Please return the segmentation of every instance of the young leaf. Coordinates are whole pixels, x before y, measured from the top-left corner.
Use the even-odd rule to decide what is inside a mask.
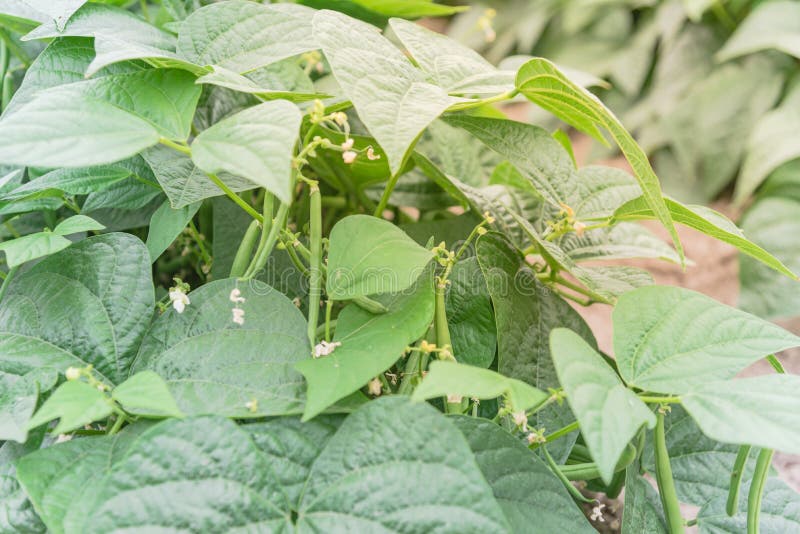
[[[420,384],[414,391],[411,400],[418,401],[451,395],[484,400],[505,397],[514,412],[533,410],[546,401],[550,395],[519,380],[509,378],[490,370],[448,361],[435,361],[430,364],[429,370]]]
[[[58,234],[48,231],[43,232],[38,232],[0,243],[0,251],[5,253],[6,264],[11,268],[18,266],[29,261],[53,254],[68,247],[72,244],[69,240]]]
[[[177,45],[177,55],[183,59],[199,66],[217,65],[238,74],[245,73],[275,62],[315,49],[317,45],[312,37],[311,20],[315,11],[303,6],[288,4],[265,5],[243,0],[234,0],[208,5],[194,12],[181,24]]]
[[[561,483],[543,462],[517,439],[497,425],[487,420],[456,415],[451,420],[467,440],[481,471],[491,487],[495,497],[511,527],[511,532],[527,532],[533,534],[548,534],[556,532],[584,533],[588,534],[595,532],[580,511]]]
[[[468,9],[467,6],[451,6],[435,3],[431,0],[347,0],[353,3],[363,7],[369,10],[387,17],[399,17],[411,19],[426,17],[430,17],[447,16]]]
[[[200,202],[188,205],[180,209],[172,209],[168,200],[158,208],[151,218],[146,243],[147,248],[152,262],[155,263],[158,258],[174,241],[192,219],[200,207]]]
[[[617,463],[626,446],[645,424],[649,428],[655,427],[655,417],[648,407],[630,390],[625,387],[622,382],[601,356],[577,334],[567,329],[557,328],[550,333],[550,342],[553,359],[560,383],[564,389],[570,406],[580,423],[581,433],[589,448],[603,480],[606,484],[610,483]],[[622,412],[626,417],[619,417]]]
[[[143,416],[170,417],[179,417],[183,415],[171,394],[167,383],[158,375],[151,371],[143,371],[135,374],[113,389],[112,398],[120,404],[127,412]]]
[[[666,203],[674,221],[697,230],[726,243],[733,245],[742,252],[795,280],[797,276],[782,263],[768,252],[746,238],[740,229],[727,218],[714,210],[702,206],[684,205],[670,199],[666,199]],[[654,218],[652,210],[647,206],[643,197],[639,197],[624,204],[615,211],[612,219],[617,221],[650,219]]]
[[[340,220],[331,231],[328,261],[327,294],[333,299],[346,300],[361,296],[403,291],[413,285],[433,257],[433,253],[417,244],[401,230],[387,221],[374,217],[363,215],[353,215]]]
[[[620,374],[628,384],[649,391],[670,394],[686,393],[711,380],[729,379],[755,361],[775,352],[800,345],[800,338],[764,320],[722,304],[697,292],[677,287],[653,286],[633,291],[621,296],[613,313],[614,335],[614,349]]]
[[[448,95],[444,89],[426,82],[423,73],[415,68],[404,55],[372,26],[329,10],[320,10],[313,15],[313,33],[324,53],[345,95],[351,100],[364,124],[385,151],[392,174],[397,173],[405,160],[408,151],[422,131],[449,106],[459,100]],[[382,66],[380,70],[375,69],[376,64]]]
[[[716,58],[720,61],[726,61],[747,54],[769,49],[775,49],[794,56],[800,59],[800,42],[797,37],[800,32],[800,5],[793,1],[783,0],[784,1],[770,2],[756,5],[752,12],[743,20],[734,33],[717,53]]]
[[[93,422],[103,420],[113,413],[112,404],[103,392],[85,382],[79,381],[67,381],[58,388],[37,411],[27,424],[29,430],[58,418],[59,422],[53,430],[54,434],[62,434],[82,427]]]
[[[607,130],[614,139],[633,169],[642,191],[647,205],[669,232],[681,259],[683,259],[683,250],[669,211],[662,196],[658,179],[652,169],[646,155],[616,117],[594,95],[571,81],[550,62],[541,58],[534,58],[522,66],[517,73],[516,86],[521,93],[538,105],[573,126],[605,143],[598,126]]]
[[[255,184],[266,188],[284,202],[291,202],[292,186],[292,153],[298,134],[302,114],[295,105],[283,100],[277,100],[249,108],[219,122],[201,133],[192,143],[192,159],[198,167],[209,173],[224,171],[246,178]]]
[[[83,232],[103,230],[106,227],[89,217],[84,215],[75,215],[64,220],[53,229],[53,233],[58,235],[65,236]]]
[[[695,386],[681,397],[682,404],[703,432],[711,438],[725,443],[746,444],[775,449],[793,454],[800,454],[800,402],[796,393],[800,387],[800,377],[793,375],[775,374],[724,381],[710,382]]]
[[[497,335],[492,305],[484,277],[476,257],[460,260],[453,268],[448,279],[449,283],[446,294],[446,310],[453,348],[459,362],[484,368],[488,368],[494,360],[497,346]]]
[[[190,303],[182,313],[171,310],[156,320],[143,340],[132,372],[153,371],[164,379],[179,408],[188,415],[213,414],[239,418],[248,418],[301,413],[303,405],[303,380],[293,367],[295,363],[310,358],[311,351],[306,333],[306,323],[300,312],[289,299],[274,289],[256,280],[242,285],[232,278],[209,283],[188,294]],[[237,286],[245,302],[238,304],[244,311],[244,325],[233,323],[231,293]]]
[[[335,402],[356,391],[396,362],[407,346],[423,336],[431,324],[434,308],[433,270],[429,270],[418,278],[412,291],[407,289],[390,295],[379,296],[376,300],[388,308],[388,313],[373,314],[354,304],[348,305],[338,316],[335,335],[332,342],[341,344],[329,355],[315,359],[298,362],[295,367],[305,376],[308,385],[307,400],[303,420],[309,420]]]
[[[55,386],[58,380],[58,374],[52,370],[39,370],[35,369],[25,374],[19,375],[0,371],[0,424],[0,437],[11,447],[11,441],[25,443],[28,435],[27,425],[36,408],[40,391],[46,391]]]

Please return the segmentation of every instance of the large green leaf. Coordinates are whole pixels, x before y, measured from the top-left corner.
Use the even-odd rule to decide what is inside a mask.
[[[602,142],[606,142],[597,126],[607,129],[630,164],[641,187],[647,205],[669,232],[681,258],[683,258],[683,251],[669,211],[662,196],[660,185],[646,155],[616,117],[600,101],[597,97],[570,80],[550,62],[541,58],[535,58],[522,65],[517,74],[516,85],[520,92],[535,103],[575,127],[591,135]]]
[[[89,217],[82,215],[76,215],[59,223],[52,231],[48,230],[30,234],[14,239],[0,243],[0,251],[5,252],[6,262],[9,267],[15,267],[29,261],[53,254],[70,246],[73,242],[63,236],[95,230],[101,230],[105,227]]]
[[[418,401],[453,395],[484,400],[502,397],[508,401],[509,408],[515,412],[532,410],[539,406],[547,400],[550,395],[519,380],[509,378],[488,369],[483,369],[450,361],[435,361],[430,364],[429,370],[420,384],[413,392],[412,400]]]
[[[190,157],[165,146],[158,145],[148,149],[142,153],[142,157],[147,161],[160,185],[169,199],[172,208],[179,209],[206,198],[224,195],[223,191],[211,181],[207,174],[198,168]],[[236,192],[248,190],[257,187],[252,181],[225,173],[221,173],[219,177],[230,189]]]
[[[747,366],[768,355],[800,344],[799,338],[773,324],[741,311],[722,304],[697,292],[677,287],[654,286],[636,290],[621,296],[613,313],[614,335],[614,349],[620,374],[628,384],[654,392],[679,394],[688,392],[709,381],[731,378]]]
[[[628,444],[644,425],[650,428],[655,426],[655,415],[633,392],[625,387],[618,376],[601,355],[577,334],[567,329],[560,328],[552,331],[550,338],[551,351],[559,380],[566,394],[568,402],[580,425],[581,433],[589,448],[603,480],[608,484],[613,476],[617,462]]]
[[[574,233],[569,233],[558,240],[558,245],[575,261],[605,260],[616,259],[645,258],[655,258],[680,264],[680,259],[675,251],[668,244],[641,225],[623,222],[614,225],[609,228],[600,228],[588,231],[580,236]]]
[[[800,243],[796,238],[800,229],[800,220],[797,215],[800,211],[800,202],[793,199],[770,196],[759,200],[747,211],[741,222],[742,228],[753,240],[772,252],[790,269],[800,272]],[[791,317],[800,314],[800,285],[794,280],[778,275],[765,265],[745,255],[741,255],[739,266],[740,293],[738,305],[741,309],[764,318]]]
[[[494,360],[497,346],[497,335],[493,310],[485,279],[476,258],[472,257],[459,261],[453,268],[448,279],[449,283],[446,294],[446,309],[453,350],[459,362],[484,368],[488,368]]]
[[[298,426],[294,420],[280,420],[243,429],[222,418],[205,417],[166,421],[142,431],[134,440],[126,436],[80,439],[32,454],[20,462],[20,478],[38,508],[49,510],[45,522],[51,530],[68,534],[151,529],[216,532],[240,530],[308,532],[354,530],[429,532],[435,530],[470,533],[510,531],[507,523],[462,434],[444,417],[428,405],[412,405],[401,397],[372,402],[345,420],[332,437],[332,428]],[[319,445],[309,447],[308,439],[320,438]],[[392,425],[375,425],[380,420],[393,421]],[[304,487],[297,503],[298,486]],[[429,483],[418,486],[423,476]],[[286,490],[282,484],[294,481]]]
[[[170,205],[169,201],[165,201],[155,212],[151,218],[146,241],[146,245],[153,264],[163,252],[170,246],[186,227],[200,208],[200,201],[178,209],[173,209]]]
[[[348,305],[338,316],[333,343],[340,343],[330,355],[319,358],[300,362],[295,366],[305,377],[308,383],[307,401],[303,420],[310,419],[335,402],[356,391],[372,379],[392,366],[404,352],[406,347],[424,335],[432,322],[434,306],[433,269],[429,270],[418,278],[413,289],[375,297],[379,302],[388,308],[388,313],[373,314],[354,304]]]
[[[108,165],[99,167],[85,168],[64,168],[54,170],[32,180],[4,195],[0,195],[5,200],[12,200],[24,198],[51,189],[56,189],[71,195],[81,195],[103,190],[131,175],[131,171],[121,166]]]
[[[621,530],[622,534],[638,534],[642,533],[657,534],[668,534],[664,520],[663,513],[658,493],[652,486],[649,481],[640,475],[638,462],[634,462],[627,468],[625,476],[625,489]]]
[[[494,307],[498,341],[498,371],[503,375],[521,380],[542,390],[559,387],[548,341],[550,331],[557,327],[568,327],[579,333],[594,345],[594,339],[589,328],[576,312],[564,301],[537,281],[533,272],[529,269],[522,267],[522,259],[505,238],[491,232],[479,238],[477,245],[477,255]],[[535,413],[531,419],[535,428],[543,427],[550,431],[554,431],[572,422],[574,418],[566,406],[552,405]],[[572,445],[570,438],[556,444],[552,451],[557,457],[566,454]]]
[[[781,534],[800,531],[800,496],[794,488],[778,478],[768,478],[764,488],[759,517],[759,532],[766,534]],[[747,530],[747,498],[749,491],[749,485],[742,488],[740,495],[741,501],[738,514],[731,518],[726,512],[726,498],[722,497],[709,502],[704,503],[697,515],[697,525],[701,534],[738,534]]]
[[[445,90],[426,81],[422,72],[415,68],[405,56],[373,26],[329,10],[322,10],[313,15],[313,33],[332,68],[333,72],[345,95],[351,100],[364,124],[385,151],[392,173],[396,173],[401,167],[409,149],[423,130],[448,107],[458,100],[447,95]],[[376,70],[375,65],[381,65],[381,70]]]
[[[732,245],[745,254],[754,258],[793,279],[798,279],[786,266],[768,252],[751,241],[747,239],[740,229],[723,215],[711,209],[702,206],[684,205],[670,199],[665,200],[675,222],[688,226],[719,240]],[[617,221],[632,220],[653,219],[653,212],[647,206],[643,197],[639,197],[624,204],[615,211],[612,219]]]
[[[25,0],[26,4],[39,12],[49,16],[58,29],[63,29],[65,24],[69,21],[70,18],[87,0]]]
[[[200,66],[217,65],[236,73],[245,73],[289,57],[317,48],[312,36],[311,21],[315,11],[302,6],[287,4],[264,5],[244,0],[233,0],[209,5],[194,12],[181,24],[177,46],[177,53],[181,58]]]
[[[379,14],[390,17],[401,17],[414,19],[424,17],[447,16],[464,10],[467,6],[451,6],[438,4],[431,0],[349,0],[349,1]]]
[[[800,453],[800,401],[796,393],[800,385],[800,377],[795,375],[775,374],[727,381],[717,381],[695,386],[681,397],[682,404],[705,434],[714,439],[726,443],[747,444],[776,449],[794,454]]]
[[[758,5],[743,21],[717,54],[718,59],[724,61],[743,55],[769,49],[775,49],[794,56],[800,58],[800,9],[800,5],[793,1],[785,0],[774,2],[765,2]]]
[[[399,292],[412,286],[433,257],[432,252],[417,244],[401,230],[387,221],[374,217],[363,215],[353,215],[340,220],[331,231],[328,261],[327,293],[332,299],[345,300],[367,295]]]
[[[246,178],[255,184],[266,188],[284,202],[290,202],[292,193],[292,154],[299,132],[301,113],[295,105],[284,100],[276,100],[249,108],[223,120],[203,131],[192,143],[192,159],[198,167],[209,173],[224,171]]]
[[[290,58],[249,73],[245,75],[239,74],[219,66],[213,66],[211,72],[199,78],[197,83],[210,84],[240,92],[251,94],[263,101],[283,99],[295,102],[304,102],[309,100],[326,98],[330,95],[315,92],[312,82],[296,62]]]
[[[556,532],[589,533],[594,531],[563,486],[542,461],[519,441],[497,425],[487,420],[456,415],[451,420],[466,438],[484,477],[491,487],[495,497],[511,527],[512,532],[527,532],[533,534],[548,534]]]
[[[182,314],[171,309],[156,320],[143,340],[133,371],[153,370],[166,381],[180,409],[188,415],[211,414],[242,418],[249,418],[302,412],[303,403],[303,379],[294,369],[294,363],[311,358],[304,317],[291,301],[276,290],[260,282],[239,283],[235,278],[208,283],[189,294],[190,303]],[[232,321],[231,291],[238,287],[246,301],[239,306],[245,311],[243,326]]]
[[[162,378],[152,371],[143,371],[135,374],[113,389],[112,398],[124,408],[126,412],[142,416],[161,417],[179,417],[183,415],[172,396],[166,383]]]
[[[19,534],[37,534],[44,533],[46,529],[30,501],[17,480],[15,462],[23,456],[39,448],[42,440],[41,435],[33,436],[24,444],[7,441],[0,446],[0,532]]]

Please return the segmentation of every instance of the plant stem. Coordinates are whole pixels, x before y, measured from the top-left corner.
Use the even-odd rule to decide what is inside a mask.
[[[768,355],[766,359],[777,373],[781,374],[785,374],[785,369],[777,358],[773,355]]]
[[[326,341],[330,341],[331,337],[330,333],[331,319],[332,309],[333,305],[333,301],[329,299],[326,302],[325,325],[325,332],[324,337]]]
[[[118,413],[114,424],[109,430],[107,435],[114,435],[120,430],[126,419],[125,415]]]
[[[283,229],[287,218],[290,205],[289,203],[281,203],[275,218],[273,221],[268,234],[259,247],[253,260],[242,278],[251,279],[265,266],[269,256],[277,240],[279,232]]]
[[[478,107],[489,104],[510,100],[518,94],[517,88],[503,93],[475,101],[455,104],[447,108],[445,112],[461,111]]]
[[[547,443],[551,442],[572,432],[579,429],[579,423],[576,421],[559,429],[550,434],[545,437],[545,442]],[[539,443],[534,443],[529,446],[530,449],[535,449],[542,445]]]
[[[756,465],[748,496],[747,525],[747,534],[759,534],[759,520],[764,488],[774,452],[774,450],[765,448],[760,450],[756,463]]]
[[[679,396],[657,396],[639,395],[639,399],[646,403],[663,404],[680,404],[681,400]]]
[[[191,150],[189,146],[175,142],[162,136],[159,140],[159,144],[160,143],[166,146],[184,154],[191,156]]]
[[[594,501],[583,496],[580,492],[561,471],[558,465],[554,460],[545,447],[542,447],[546,461],[550,469],[557,478],[561,481],[565,488],[576,501],[587,503],[593,503]]]
[[[11,267],[0,286],[0,302],[1,302],[6,292],[10,282],[18,270],[19,266]]]
[[[308,335],[312,348],[316,343],[316,331],[319,315],[322,286],[322,211],[321,194],[317,184],[312,184],[310,188],[310,246],[311,258],[309,279],[310,283],[309,292],[308,327]]]
[[[434,321],[436,336],[436,345],[441,349],[446,349],[451,354],[450,359],[456,360],[452,353],[452,347],[446,313],[445,299],[446,293],[446,280],[439,278],[435,282],[436,287],[435,292],[435,310]],[[462,413],[462,402],[450,403],[445,397],[445,412],[458,414]]]
[[[733,517],[738,513],[739,497],[741,483],[745,469],[745,465],[751,450],[751,445],[742,445],[739,449],[731,475],[728,497],[726,505],[726,511],[729,516]]]
[[[373,213],[374,217],[382,217],[383,212],[386,208],[388,204],[391,194],[399,179],[400,172],[398,172],[391,176],[375,209]]]
[[[665,417],[663,412],[659,410],[657,414],[657,422],[654,434],[654,443],[656,466],[656,479],[668,529],[671,534],[681,534],[685,532],[684,525],[673,477],[666,443],[665,430]]]
[[[201,254],[203,261],[206,265],[210,265],[212,260],[211,256],[203,242],[203,239],[194,222],[195,221],[189,220],[189,227],[197,244]]]
[[[260,223],[264,223],[264,217],[260,214],[249,204],[240,197],[232,190],[216,175],[212,173],[207,173],[207,175],[216,186],[220,189],[232,200],[256,220]]]

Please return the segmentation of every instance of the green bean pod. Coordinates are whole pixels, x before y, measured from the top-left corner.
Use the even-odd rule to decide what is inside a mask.
[[[774,450],[765,448],[760,450],[756,463],[756,465],[748,496],[747,525],[747,534],[758,534],[759,530],[759,519],[765,483],[768,477]]]
[[[230,277],[241,277],[245,272],[249,264],[251,256],[259,237],[260,227],[258,221],[253,220],[249,226],[236,253],[230,272]]]
[[[654,434],[654,438],[656,469],[656,478],[663,509],[670,534],[681,534],[685,532],[684,521],[681,512],[673,477],[666,444],[664,414],[659,411],[657,415],[657,422]]]
[[[319,316],[322,287],[322,211],[321,194],[317,185],[311,185],[310,190],[310,258],[309,281],[308,337],[312,347],[316,344],[316,330]]]
[[[743,445],[739,448],[731,475],[728,497],[726,505],[726,511],[729,516],[735,516],[738,511],[739,498],[741,483],[747,459],[751,450],[751,446],[747,445]]]

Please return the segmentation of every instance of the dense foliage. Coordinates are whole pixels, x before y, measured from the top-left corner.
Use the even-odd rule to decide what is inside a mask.
[[[800,378],[785,374],[773,353],[800,345],[800,338],[760,318],[688,290],[654,285],[650,274],[619,261],[650,258],[687,264],[674,224],[685,225],[734,246],[758,267],[796,283],[793,272],[718,212],[665,197],[646,154],[617,117],[574,76],[538,56],[511,70],[497,67],[469,48],[407,20],[461,11],[424,0],[279,3],[170,1],[126,7],[123,2],[13,0],[0,3],[3,114],[0,120],[0,212],[5,266],[0,306],[0,531],[76,533],[130,531],[234,532],[590,532],[604,512],[571,482],[614,499],[625,488],[623,532],[682,532],[688,520],[705,532],[784,532],[800,530],[800,498],[769,470],[773,449],[800,454]],[[509,119],[494,105],[522,98],[625,155],[634,174],[602,166],[577,167],[568,135]],[[573,305],[613,305],[614,360],[599,351],[592,333]],[[766,356],[778,373],[738,379],[739,372]],[[638,222],[662,223],[674,243],[671,247]],[[695,518],[682,518],[680,502],[701,507]]]

